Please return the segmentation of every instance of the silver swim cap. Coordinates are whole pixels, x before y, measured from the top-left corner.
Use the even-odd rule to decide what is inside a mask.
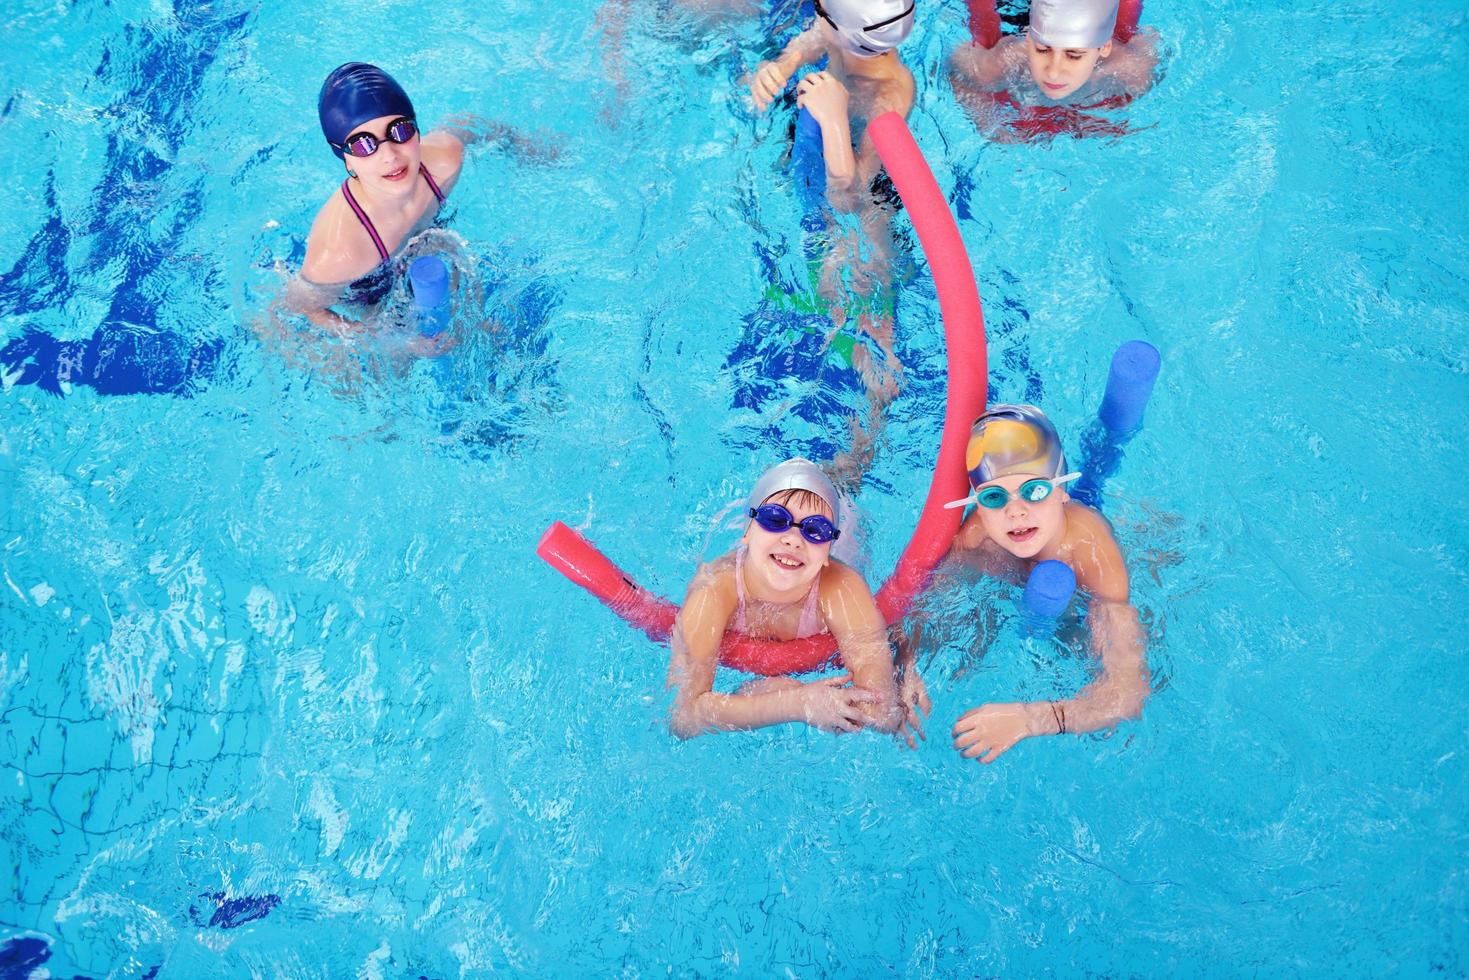
[[[833,484],[817,464],[799,457],[780,463],[766,471],[756,483],[747,501],[747,507],[751,509],[757,508],[772,495],[788,490],[803,490],[814,494],[826,502],[831,509],[834,525],[841,526],[841,511],[838,494]]]
[[[1031,0],[1029,34],[1038,43],[1048,47],[1067,49],[1099,48],[1111,41],[1118,14],[1119,0]]]
[[[895,48],[910,35],[913,24],[914,0],[815,0],[815,11],[834,29],[846,50],[859,57],[874,57]]]
[[[1078,477],[1079,473],[1066,474],[1066,462],[1059,437],[1053,425],[1040,409],[1029,405],[993,404],[974,422],[966,454],[966,466],[971,487],[977,487],[1001,477],[1020,474],[1044,477],[1058,483],[1067,482]],[[971,496],[947,503],[946,508],[963,506],[976,500]]]

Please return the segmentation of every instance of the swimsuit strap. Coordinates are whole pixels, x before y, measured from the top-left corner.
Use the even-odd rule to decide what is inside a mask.
[[[797,638],[812,636],[824,631],[824,625],[821,621],[819,607],[819,589],[820,575],[813,583],[802,611],[797,630]]]
[[[363,226],[369,233],[381,257],[381,262],[387,262],[390,256],[372,222],[363,209],[355,199],[350,188],[350,179],[343,181],[342,187],[343,195],[351,208]]]
[[[356,216],[372,238],[383,262],[387,262],[391,258],[389,253],[370,219],[352,194],[350,187],[350,179],[343,181],[342,190],[346,200]],[[426,168],[421,163],[419,170],[439,203],[444,203],[445,196]]]
[[[826,632],[825,625],[821,620],[819,606],[819,577],[813,583],[803,607],[797,628],[797,639]],[[735,631],[744,634],[748,634],[746,612],[747,599],[743,579],[743,569],[747,546],[741,545],[735,552],[735,580],[737,596],[737,607],[731,628]]]
[[[428,184],[440,204],[444,204],[445,196],[425,166],[421,163],[419,169],[420,172]]]

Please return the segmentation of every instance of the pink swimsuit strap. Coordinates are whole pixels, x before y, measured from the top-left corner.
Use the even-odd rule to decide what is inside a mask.
[[[819,606],[819,577],[813,582],[803,607],[797,629],[796,639],[817,635],[827,631],[820,617]],[[742,545],[736,550],[735,563],[735,578],[738,604],[732,627],[736,632],[748,634],[746,611],[747,598],[743,580],[743,569],[747,547]]]
[[[391,253],[385,246],[374,225],[364,210],[357,201],[350,188],[350,179],[343,180],[342,191],[345,199],[360,222],[370,235],[380,255],[382,262],[388,262]],[[420,163],[419,172],[428,184],[440,205],[445,201],[445,196],[426,168]]]

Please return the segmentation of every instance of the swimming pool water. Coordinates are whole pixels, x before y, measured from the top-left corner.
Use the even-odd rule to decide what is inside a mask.
[[[999,146],[978,136],[954,104],[941,64],[965,31],[962,5],[926,2],[904,54],[920,86],[910,126],[956,210],[986,308],[993,396],[1043,404],[1076,453],[1117,343],[1142,337],[1163,351],[1163,376],[1107,498],[1147,626],[1155,690],[1142,718],[1107,735],[1026,741],[990,768],[962,760],[947,744],[952,721],[977,703],[1067,694],[1090,676],[1077,637],[1025,639],[1008,585],[956,583],[933,594],[923,672],[936,706],[922,750],[789,728],[676,742],[666,733],[665,654],[534,558],[534,544],[552,519],[576,525],[650,588],[678,597],[697,561],[731,545],[727,510],[764,464],[841,445],[861,399],[850,375],[821,362],[805,320],[770,297],[807,282],[800,221],[782,168],[789,113],[751,116],[737,81],[768,49],[760,17],[710,28],[663,4],[630,3],[619,42],[594,5],[337,5],[330,13],[232,3],[19,4],[0,75],[8,233],[0,239],[0,348],[11,349],[0,404],[0,844],[0,976],[66,976],[893,975],[1464,975],[1469,898],[1466,876],[1466,507],[1452,466],[1469,418],[1465,11],[1434,0],[1401,17],[1355,2],[1289,8],[1249,0],[1147,7],[1165,49],[1162,81],[1126,113],[1138,131],[1124,139]],[[387,347],[355,381],[303,366],[257,332],[338,172],[314,126],[314,94],[326,70],[352,58],[384,64],[408,87],[425,121],[474,110],[557,141],[551,165],[473,151],[441,246],[486,296],[461,298],[465,319],[493,319],[440,368],[402,369]],[[903,391],[860,499],[872,583],[890,571],[928,484],[944,397],[942,333],[926,264],[911,248],[896,294]]]

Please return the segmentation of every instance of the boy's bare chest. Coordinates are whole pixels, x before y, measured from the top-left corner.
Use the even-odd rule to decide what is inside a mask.
[[[899,80],[891,77],[874,78],[856,76],[846,79],[849,96],[849,113],[864,118],[870,118],[886,107],[890,106],[897,101],[901,86]]]

